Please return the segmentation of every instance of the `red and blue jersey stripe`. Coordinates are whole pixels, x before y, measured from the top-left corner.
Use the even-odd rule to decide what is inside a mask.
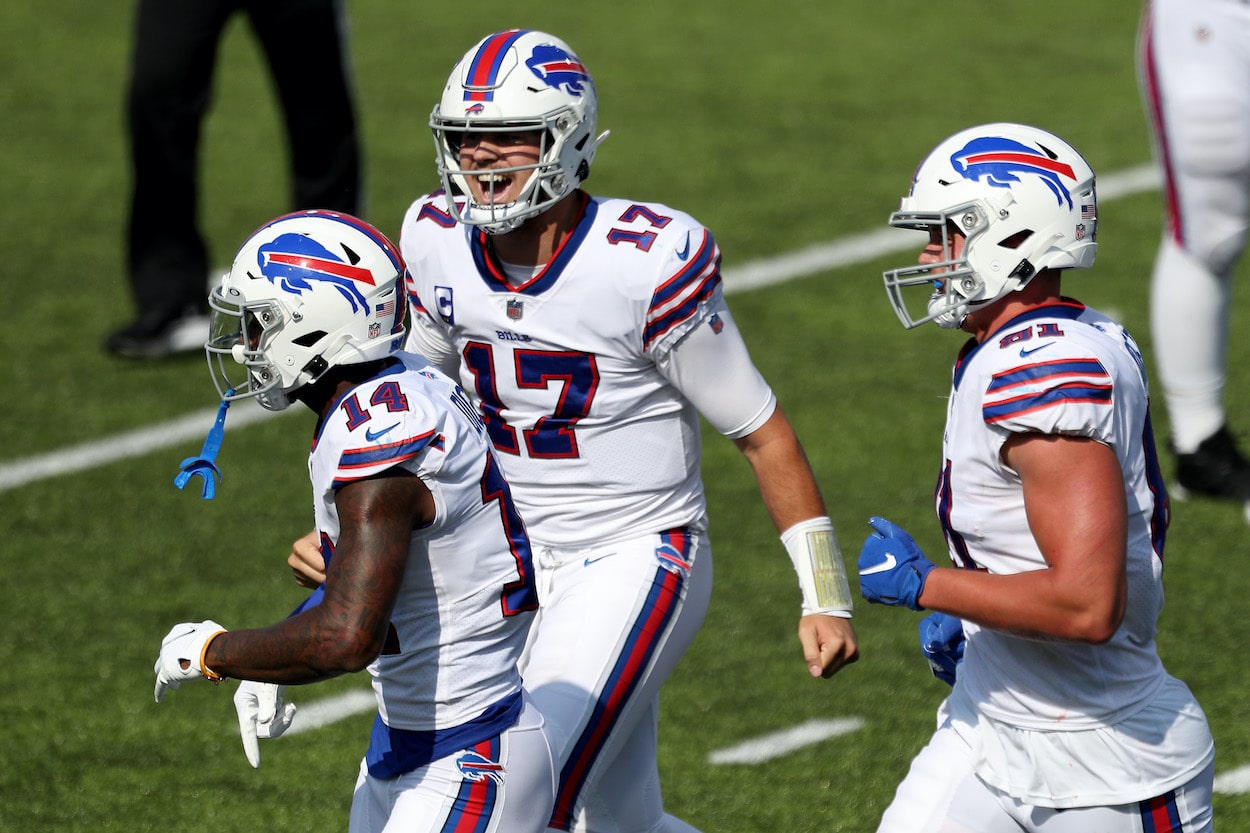
[[[660,285],[653,294],[647,316],[643,337],[644,349],[648,349],[666,333],[696,314],[700,304],[710,298],[722,282],[720,271],[721,254],[709,231],[704,230],[699,246],[687,265]]]
[[[346,484],[376,472],[379,467],[390,467],[416,456],[420,453],[440,436],[437,431],[429,431],[418,435],[393,442],[364,448],[346,449],[340,457],[337,475],[333,482],[333,487],[338,488]],[[353,476],[354,471],[362,473],[358,476]]]
[[[1020,395],[994,399],[985,403],[981,409],[986,424],[997,423],[1050,407],[1073,403],[1092,403],[1098,405],[1111,405],[1113,389],[1111,378],[1101,362],[1093,358],[1063,359],[1022,365],[994,375],[987,389],[987,397],[1019,387],[1023,389]],[[1065,378],[1073,381],[1060,382]]]

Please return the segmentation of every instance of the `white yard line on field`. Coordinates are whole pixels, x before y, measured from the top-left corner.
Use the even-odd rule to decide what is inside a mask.
[[[1250,765],[1246,765],[1217,775],[1214,782],[1214,792],[1228,794],[1244,794],[1250,792]]]
[[[710,764],[758,764],[783,756],[803,747],[818,743],[829,738],[852,733],[863,727],[865,721],[861,717],[838,719],[812,720],[794,727],[745,741],[734,746],[712,752],[707,758]]]
[[[139,456],[195,439],[203,439],[214,422],[218,410],[215,406],[163,423],[149,425],[120,434],[0,465],[0,492],[52,477],[73,473]],[[251,399],[232,404],[226,428],[232,430],[275,416],[275,412],[266,411]],[[171,483],[175,471],[171,468]]]
[[[377,703],[373,689],[368,689],[351,691],[343,694],[302,704],[296,699],[297,711],[292,723],[285,734],[291,735],[319,728],[359,714],[376,711]]]
[[[0,492],[45,479],[81,471],[149,453],[205,436],[215,417],[217,407],[191,413],[177,419],[52,452],[0,464]],[[917,233],[887,227],[881,230],[850,236],[783,255],[724,269],[725,292],[730,293],[761,287],[863,262],[894,252],[913,249],[918,252],[923,243]],[[1101,177],[1098,195],[1103,202],[1159,188],[1160,176],[1153,166],[1145,165]],[[277,415],[248,401],[234,406],[226,426],[228,431]]]

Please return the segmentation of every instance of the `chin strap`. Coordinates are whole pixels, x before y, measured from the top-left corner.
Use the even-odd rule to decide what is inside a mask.
[[[185,458],[180,465],[180,470],[174,479],[174,485],[181,490],[185,488],[191,477],[197,475],[203,479],[201,499],[212,500],[215,496],[216,484],[221,478],[221,473],[215,462],[223,440],[225,419],[230,402],[226,397],[233,395],[235,389],[228,389],[219,407],[216,418],[206,437],[199,456]]]

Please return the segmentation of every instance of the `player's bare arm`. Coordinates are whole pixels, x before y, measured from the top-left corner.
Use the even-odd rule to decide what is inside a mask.
[[[784,532],[806,521],[827,516],[823,497],[797,435],[779,405],[766,422],[755,431],[734,441],[753,469],[766,508],[778,531]],[[849,618],[815,613],[800,618],[798,633],[806,665],[813,676],[830,677],[845,666],[856,661],[859,655],[857,636]],[[847,592],[846,607],[848,611],[851,603]],[[833,555],[840,559],[835,547]]]
[[[920,604],[989,626],[1021,634],[1100,643],[1112,637],[1123,617],[1127,598],[1126,555],[1126,510],[1122,475],[1114,452],[1108,446],[1090,439],[1052,435],[1026,434],[1012,436],[1003,449],[1004,460],[1020,474],[1029,526],[1047,563],[1046,569],[1007,575],[994,575],[978,571],[943,569],[933,570],[920,597]]]
[[[433,498],[415,475],[396,471],[341,487],[335,499],[342,530],[327,576],[324,601],[269,628],[223,632],[208,645],[204,664],[220,675],[283,684],[309,683],[364,669],[382,650],[408,557],[411,531],[433,517]]]
[[[777,406],[776,410],[758,429],[734,441],[753,469],[764,504],[779,533],[806,519],[827,514],[824,501],[798,437],[781,407]]]

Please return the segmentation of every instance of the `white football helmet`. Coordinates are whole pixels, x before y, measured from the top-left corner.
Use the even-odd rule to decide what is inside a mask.
[[[1097,211],[1094,172],[1084,158],[1067,142],[1044,130],[1022,124],[998,123],[966,129],[941,142],[917,168],[910,192],[889,219],[890,226],[921,230],[942,229],[943,260],[885,271],[886,291],[901,322],[907,329],[931,320],[945,328],[957,328],[970,311],[1025,286],[1037,272],[1046,269],[1089,268],[1095,259]],[[961,256],[952,258],[950,233],[955,228],[966,237]],[[908,310],[903,289],[922,287],[925,292],[906,292],[907,299],[924,304],[923,314],[914,317]]]
[[[429,118],[435,141],[438,168],[452,216],[463,224],[482,227],[492,234],[509,232],[563,198],[588,177],[596,149],[608,133],[596,137],[597,99],[593,77],[567,44],[552,35],[530,30],[515,29],[489,35],[468,51],[453,69],[441,99]],[[540,157],[536,163],[476,173],[460,168],[460,137],[465,131],[507,133],[540,131]],[[533,171],[518,199],[506,204],[479,204],[469,199],[468,177],[494,174],[514,177],[525,171]],[[461,194],[465,200],[462,208],[456,201]]]
[[[331,367],[382,359],[400,350],[405,336],[404,264],[395,246],[377,229],[358,218],[334,212],[315,210],[284,215],[259,228],[241,247],[230,271],[210,294],[211,330],[206,349],[213,379],[224,402],[255,396],[267,410],[279,411],[289,406],[292,392],[316,381]]]

